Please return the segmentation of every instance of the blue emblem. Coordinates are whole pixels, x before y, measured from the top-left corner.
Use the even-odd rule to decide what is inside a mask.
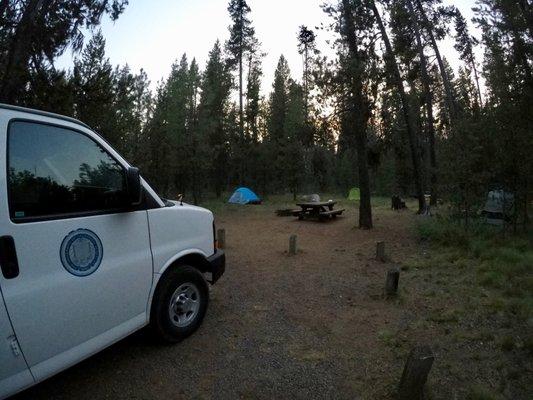
[[[82,277],[90,275],[97,270],[101,263],[103,256],[103,248],[100,238],[93,232],[86,229],[79,229],[69,233],[62,241],[60,252],[61,261],[65,269],[74,275]]]

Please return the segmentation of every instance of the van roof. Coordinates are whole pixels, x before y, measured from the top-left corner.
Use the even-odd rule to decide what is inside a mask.
[[[74,118],[53,113],[24,107],[11,105],[0,103],[0,109],[4,109],[23,112],[59,119],[80,125],[84,127],[93,130],[88,125]]]

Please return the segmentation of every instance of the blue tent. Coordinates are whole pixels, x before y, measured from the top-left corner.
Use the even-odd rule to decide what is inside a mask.
[[[235,204],[260,204],[261,202],[260,198],[251,190],[243,187],[236,190],[230,198],[228,203]]]

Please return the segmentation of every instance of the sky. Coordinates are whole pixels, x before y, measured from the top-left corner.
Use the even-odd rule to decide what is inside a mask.
[[[229,36],[228,28],[231,23],[227,10],[228,0],[130,0],[130,3],[116,22],[104,19],[100,28],[106,40],[106,53],[113,65],[121,65],[128,64],[134,72],[138,72],[141,68],[145,70],[154,88],[159,80],[164,79],[168,76],[172,63],[186,53],[190,61],[195,57],[203,70],[209,52],[218,38],[224,43]],[[250,16],[263,49],[267,54],[263,61],[264,76],[262,90],[263,94],[267,94],[270,90],[276,65],[281,53],[287,58],[293,77],[300,80],[302,73],[302,59],[297,50],[297,33],[300,25],[305,25],[313,29],[323,23],[327,23],[329,19],[320,6],[325,0],[246,0],[252,11]],[[459,8],[467,20],[470,21],[475,0],[444,0],[444,4],[453,4]],[[457,55],[450,39],[440,43],[442,53],[455,68],[459,65]],[[317,31],[317,47],[327,55],[332,55],[330,47],[326,42],[328,33],[322,31]],[[58,61],[57,67],[71,68],[73,56],[71,51],[67,51]],[[478,50],[478,61],[481,61],[481,52]],[[476,34],[476,30],[471,25],[471,32]]]

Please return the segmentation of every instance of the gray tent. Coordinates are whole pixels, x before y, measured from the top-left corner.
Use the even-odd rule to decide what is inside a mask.
[[[305,195],[301,197],[301,200],[305,202],[320,202],[320,196],[317,194],[312,194],[308,195]]]
[[[512,193],[506,192],[503,190],[493,190],[488,193],[486,203],[482,213],[487,219],[488,224],[501,225],[506,218],[513,214],[514,208],[514,197]]]

